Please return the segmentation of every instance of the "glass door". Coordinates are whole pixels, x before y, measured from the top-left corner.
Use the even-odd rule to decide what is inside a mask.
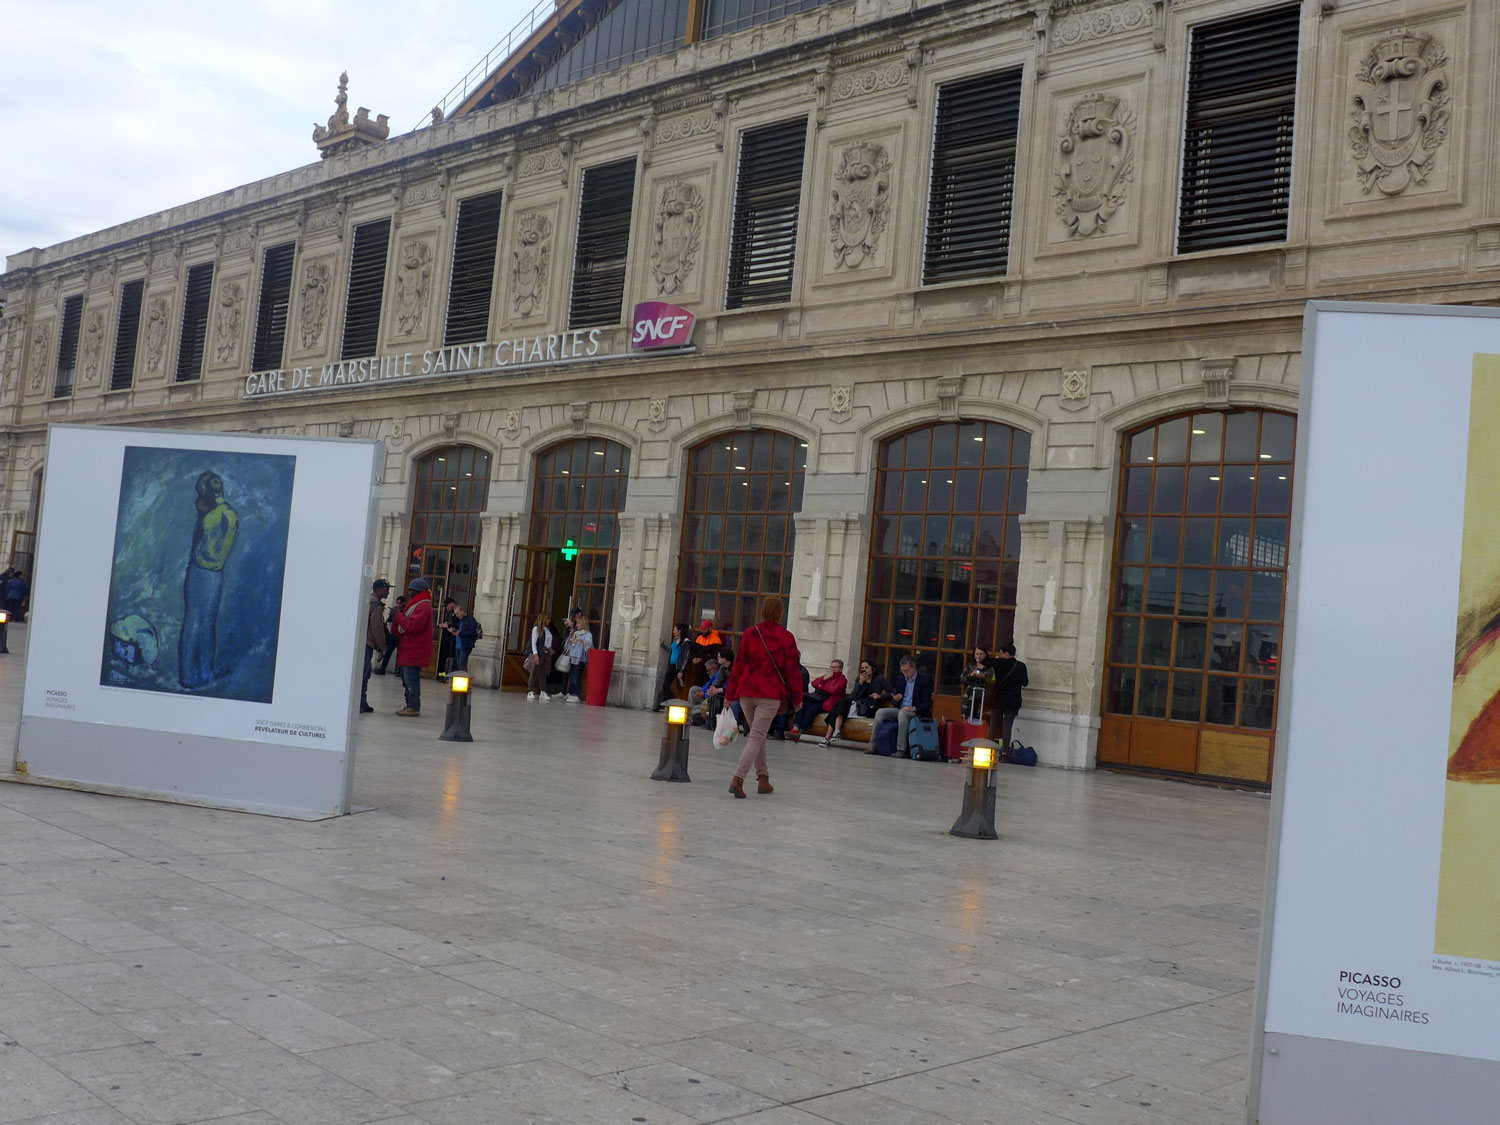
[[[608,648],[612,603],[613,551],[606,549],[582,549],[577,552],[572,599],[573,605],[584,610],[594,635],[596,648]]]
[[[508,604],[504,667],[502,675],[502,686],[524,687],[528,678],[524,668],[525,647],[537,615],[550,607],[551,591],[557,554],[552,548],[517,545],[514,550],[511,585]],[[556,630],[557,619],[554,615],[554,634]]]

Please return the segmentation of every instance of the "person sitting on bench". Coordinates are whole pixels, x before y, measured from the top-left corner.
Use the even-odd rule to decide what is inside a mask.
[[[909,757],[909,727],[913,718],[931,719],[933,694],[931,680],[917,669],[915,658],[908,655],[901,658],[899,664],[901,674],[892,689],[892,693],[899,701],[898,706],[885,707],[875,712],[874,725],[877,732],[883,721],[894,719],[898,724],[896,757]],[[876,750],[873,742],[868,754],[874,754]]]

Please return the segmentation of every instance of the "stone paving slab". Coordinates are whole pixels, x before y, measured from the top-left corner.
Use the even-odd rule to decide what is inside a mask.
[[[1263,796],[1126,776],[1005,767],[1000,775],[998,843],[948,837],[961,798],[961,769],[774,742],[769,751],[775,794],[736,801],[725,792],[733,757],[694,734],[691,785],[651,783],[661,725],[657,716],[477,692],[471,745],[440,743],[442,692],[426,683],[424,716],[402,719],[394,676],[371,680],[376,714],[361,717],[355,802],[374,811],[314,824],[23,785],[0,785],[0,1125],[41,1119],[57,1125],[207,1121],[255,1125],[743,1122],[758,1125],[993,1122],[1009,1125],[1241,1125],[1269,802]],[[16,728],[25,627],[14,627],[0,666],[0,742]]]

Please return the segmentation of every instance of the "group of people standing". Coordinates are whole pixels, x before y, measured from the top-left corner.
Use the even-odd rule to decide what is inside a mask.
[[[434,612],[430,583],[421,576],[412,579],[405,595],[399,596],[388,611],[384,604],[392,588],[385,578],[373,581],[367,608],[367,628],[360,711],[367,714],[375,711],[368,701],[368,683],[371,675],[385,675],[393,656],[404,686],[405,705],[396,715],[415,718],[421,711],[421,672],[431,658]],[[483,635],[476,619],[456,599],[446,598],[439,658],[439,677],[450,671],[465,671],[476,641]]]
[[[595,644],[587,616],[581,607],[575,607],[569,614],[564,632],[555,631],[551,612],[542,612],[537,616],[529,635],[525,652],[524,666],[528,674],[528,700],[549,701],[551,696],[547,690],[550,677],[556,672],[566,675],[563,702],[579,703],[582,683],[589,656]],[[566,668],[558,665],[566,656]]]
[[[8,620],[13,623],[25,621],[26,599],[29,593],[29,582],[21,568],[11,567],[0,573],[0,597],[8,614]]]

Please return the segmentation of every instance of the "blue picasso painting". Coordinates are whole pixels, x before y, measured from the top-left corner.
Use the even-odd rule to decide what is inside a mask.
[[[124,453],[101,674],[102,685],[264,703],[272,701],[295,464],[293,456],[127,446]]]

